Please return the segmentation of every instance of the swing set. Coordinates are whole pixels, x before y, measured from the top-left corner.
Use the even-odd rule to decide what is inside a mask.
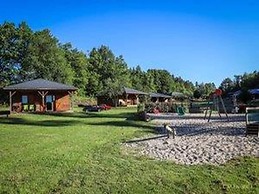
[[[222,98],[222,90],[220,89],[216,89],[210,96],[210,100],[208,102],[205,113],[204,119],[208,118],[207,117],[208,112],[209,110],[208,121],[209,122],[211,118],[211,116],[213,109],[217,111],[219,115],[220,119],[221,117],[221,116],[219,108],[220,102],[222,106],[225,114],[227,118],[228,122],[229,120],[229,119],[224,102]]]

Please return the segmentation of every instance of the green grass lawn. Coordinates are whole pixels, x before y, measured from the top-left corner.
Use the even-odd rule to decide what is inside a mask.
[[[198,165],[192,166],[178,165],[169,161],[157,161],[148,157],[138,156],[120,145],[123,141],[153,133],[153,127],[144,122],[131,120],[136,109],[114,109],[106,112],[88,114],[81,112],[53,115],[19,114],[6,118],[0,116],[0,193],[246,193],[259,193],[259,159],[247,157],[234,160],[223,166]]]

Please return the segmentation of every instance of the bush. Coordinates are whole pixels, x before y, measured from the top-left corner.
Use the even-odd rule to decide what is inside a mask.
[[[139,103],[137,107],[137,111],[138,113],[141,112],[145,111],[145,104],[141,103]]]
[[[156,104],[152,102],[151,103],[147,103],[144,105],[145,109],[145,111],[150,113],[154,111],[153,110],[156,108]]]
[[[84,107],[86,105],[96,105],[97,103],[97,102],[96,98],[92,97],[84,97],[76,95],[74,97],[74,103],[80,107]]]

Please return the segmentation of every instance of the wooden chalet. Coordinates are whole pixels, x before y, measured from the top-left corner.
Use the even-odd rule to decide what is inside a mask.
[[[149,94],[138,90],[137,90],[125,87],[124,86],[124,91],[122,95],[120,96],[119,97],[119,104],[122,105],[127,105],[125,106],[131,105],[135,105],[139,104],[139,99],[140,95],[147,95]]]
[[[72,106],[71,99],[74,93],[78,89],[75,87],[55,82],[42,79],[36,79],[34,80],[8,86],[2,89],[9,92],[10,107],[10,111],[20,112],[25,111],[36,111],[40,112],[49,111],[56,111],[58,112],[71,110]]]
[[[122,106],[126,106],[137,105],[139,102],[139,97],[142,95],[147,95],[149,94],[138,90],[137,90],[125,87],[123,87],[122,90],[121,94],[116,97],[118,98],[113,99],[104,94],[105,95],[101,95],[97,96],[97,102],[99,105],[102,104],[106,104],[112,106],[118,106],[116,105]]]
[[[151,101],[155,103],[162,102],[169,102],[171,100],[172,96],[167,95],[159,93],[149,93],[151,98]]]

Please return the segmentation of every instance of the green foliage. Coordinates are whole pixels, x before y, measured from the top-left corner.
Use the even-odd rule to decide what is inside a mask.
[[[111,98],[112,97],[116,99],[115,97],[121,94],[121,90],[123,86],[129,86],[130,80],[129,69],[128,71],[127,65],[122,56],[116,57],[112,52],[107,46],[102,46],[99,48],[95,48],[90,52],[89,57],[89,70],[91,73],[89,81],[87,87],[88,95],[106,95]]]
[[[242,82],[241,80],[241,88],[246,89],[244,88],[249,89],[259,88],[259,72],[257,71],[255,71],[251,73],[244,73],[242,77],[241,78]]]
[[[22,23],[17,27],[12,23],[11,23],[6,22],[1,25],[0,26],[0,87],[6,86],[6,85],[19,82],[21,79],[21,67],[24,57],[26,56],[31,36],[31,31],[28,26],[24,23]]]
[[[160,93],[169,94],[176,91],[184,93],[185,95],[192,96],[192,95],[194,88],[193,84],[189,81],[185,81],[180,77],[175,77],[165,70],[153,69],[148,69],[147,72],[141,70],[141,68],[139,65],[135,68],[130,69],[132,87],[139,90],[147,92],[156,92]]]
[[[197,89],[196,89],[193,94],[193,97],[197,99],[198,99],[202,96],[201,92]]]
[[[234,79],[232,80],[229,78],[224,79],[221,84],[220,87],[221,89],[227,93],[228,92],[234,92],[240,89],[242,90],[246,90],[250,89],[259,88],[259,72],[257,71],[255,71],[251,73],[245,73],[242,75],[234,75]]]
[[[252,100],[250,93],[249,94],[248,90],[244,89],[242,89],[240,95],[238,96],[238,100],[244,103],[248,103],[251,99]]]
[[[138,114],[139,112],[143,112],[145,109],[145,104],[143,103],[139,103],[137,107],[137,110]]]
[[[209,97],[211,93],[213,93],[214,92],[216,88],[214,83],[204,83],[206,84],[202,83],[200,84],[196,83],[196,89],[194,90],[193,97],[197,99],[199,98],[203,98],[204,99]]]
[[[90,73],[88,69],[89,66],[87,57],[83,52],[76,50],[78,49],[73,48],[71,44],[70,43],[66,43],[68,44],[61,45],[61,49],[62,49],[65,55],[65,57],[67,61],[71,67],[73,72],[73,85],[78,88],[78,91],[79,95],[84,96],[86,95],[88,80],[89,82]]]
[[[223,91],[227,92],[233,90],[234,86],[234,85],[233,81],[229,78],[225,78],[220,85],[220,87]]]
[[[147,75],[148,73],[152,78],[153,76],[156,92],[161,93],[167,94],[171,92],[172,92],[170,86],[172,85],[173,81],[171,74],[168,71],[164,70],[151,69],[147,71]]]
[[[68,62],[66,61],[65,56],[61,49],[59,48],[58,41],[55,37],[52,36],[49,30],[45,30],[34,32],[29,28],[27,24],[23,22],[17,27],[12,23],[5,22],[4,24],[0,26],[0,41],[1,47],[0,52],[1,86],[5,86],[9,84],[28,80],[36,78],[42,78],[56,81],[66,83],[72,83],[73,72]]]
[[[28,74],[29,78],[41,78],[55,81],[63,83],[72,84],[73,74],[72,68],[68,62],[65,57],[65,53],[58,46],[58,40],[52,36],[49,30],[42,30],[44,31],[35,32],[34,34],[32,43],[30,44],[28,56],[25,58],[25,62],[23,68]]]

